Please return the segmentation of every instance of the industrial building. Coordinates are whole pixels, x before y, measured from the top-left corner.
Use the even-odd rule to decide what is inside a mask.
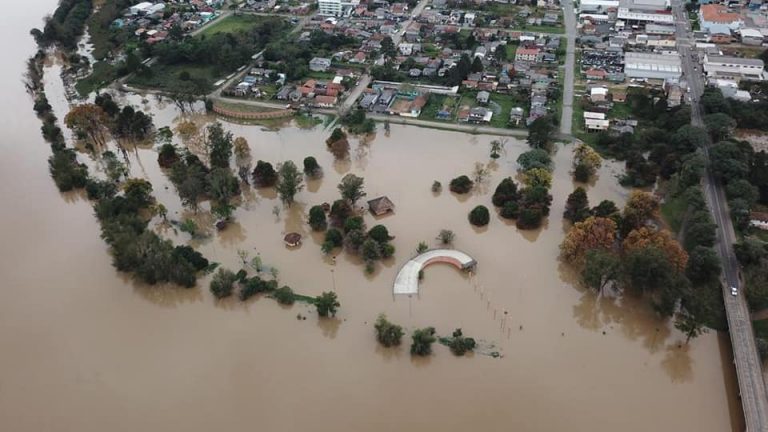
[[[620,20],[624,20],[628,24],[645,24],[649,23],[660,24],[674,24],[674,18],[668,9],[670,6],[669,0],[620,0],[617,17]]]
[[[756,80],[760,81],[764,79],[764,62],[759,59],[753,59],[715,55],[706,55],[703,66],[708,78],[713,79],[720,78],[738,80],[745,79]]]
[[[668,55],[638,52],[626,52],[624,59],[624,72],[627,78],[654,79],[660,79],[664,80],[671,79],[679,79],[682,74],[681,61],[677,54]]]

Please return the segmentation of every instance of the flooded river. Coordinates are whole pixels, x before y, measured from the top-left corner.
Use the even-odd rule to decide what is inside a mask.
[[[294,206],[274,215],[275,193],[247,189],[235,223],[224,232],[194,243],[209,259],[237,269],[241,249],[280,269],[280,281],[309,296],[335,288],[343,305],[336,319],[321,320],[306,306],[281,307],[269,299],[214,301],[204,280],[195,290],[139,286],[114,270],[89,204],[78,194],[59,194],[47,172],[48,149],[21,83],[25,60],[35,49],[27,31],[55,8],[55,0],[35,0],[6,12],[0,32],[7,42],[2,78],[3,98],[0,180],[2,241],[0,267],[0,431],[248,431],[423,431],[427,430],[550,431],[736,431],[743,427],[727,338],[711,332],[684,346],[684,337],[656,318],[644,302],[598,298],[576,285],[574,276],[557,263],[558,246],[566,228],[561,217],[566,196],[574,187],[569,175],[570,147],[557,151],[552,214],[543,230],[523,232],[494,215],[488,228],[473,229],[466,215],[476,204],[490,205],[491,193],[501,178],[515,174],[517,156],[527,148],[523,142],[509,141],[504,157],[491,166],[488,181],[469,197],[457,197],[446,190],[451,177],[471,174],[476,162],[488,163],[490,137],[397,126],[364,144],[353,138],[350,161],[335,164],[324,143],[329,131],[285,127],[274,133],[255,126],[225,123],[225,127],[250,142],[254,158],[275,162],[316,156],[326,175],[301,191]],[[341,253],[335,264],[321,255],[319,238],[311,234],[303,220],[310,206],[335,199],[338,180],[349,171],[365,178],[368,199],[386,194],[396,205],[396,213],[377,220],[366,214],[366,224],[384,223],[395,237],[396,257],[379,265],[375,274],[366,277],[359,261]],[[444,336],[457,328],[501,351],[502,359],[480,355],[457,359],[442,345],[428,359],[411,359],[406,346],[390,350],[376,346],[371,323],[381,312],[408,329],[432,325]],[[392,282],[399,267],[412,256],[420,240],[436,246],[435,236],[442,227],[456,232],[455,245],[480,263],[473,279],[450,267],[437,265],[426,269],[419,296],[392,298]],[[185,214],[170,183],[159,168],[152,148],[130,148],[131,175],[148,178],[174,220]],[[629,192],[616,184],[621,165],[607,163],[588,195],[593,205],[606,198],[622,204]],[[48,94],[61,119],[67,107],[56,64],[47,69]],[[180,119],[175,107],[147,98],[157,126],[171,125]],[[287,250],[281,238],[293,230],[308,236],[300,249]],[[429,191],[434,179],[446,186],[440,195]],[[188,235],[166,231],[176,242],[189,242]],[[144,107],[141,96],[128,96],[128,102]]]

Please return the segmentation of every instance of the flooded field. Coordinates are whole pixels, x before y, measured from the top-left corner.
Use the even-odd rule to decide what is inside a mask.
[[[495,215],[487,228],[475,229],[467,221],[467,214],[476,204],[490,205],[492,191],[502,178],[516,175],[516,157],[527,148],[524,142],[510,141],[482,187],[467,198],[446,191],[451,178],[472,172],[476,162],[488,163],[490,137],[399,126],[362,143],[353,138],[350,160],[336,164],[323,143],[330,131],[285,127],[277,131],[226,122],[225,128],[249,140],[254,160],[301,162],[305,156],[316,156],[326,175],[308,184],[290,209],[281,206],[273,191],[246,189],[232,227],[193,244],[209,259],[237,269],[241,249],[280,269],[280,281],[307,296],[334,289],[343,304],[336,319],[321,320],[306,306],[281,307],[269,299],[214,301],[203,279],[196,290],[139,286],[114,270],[89,203],[79,194],[59,194],[48,174],[46,162],[49,152],[20,81],[25,58],[34,50],[26,31],[54,8],[54,0],[38,0],[4,18],[3,37],[16,41],[1,72],[4,93],[0,171],[2,245],[0,307],[0,431],[258,430],[263,431],[406,431],[427,430],[554,431],[741,430],[741,420],[727,338],[711,332],[683,346],[684,337],[656,317],[643,302],[599,298],[577,286],[575,276],[557,262],[558,248],[566,227],[561,217],[565,198],[575,187],[570,177],[571,147],[562,147],[556,152],[552,212],[543,230],[521,231]],[[359,261],[341,252],[335,263],[320,253],[320,240],[305,223],[308,207],[336,199],[339,179],[348,172],[364,177],[369,199],[386,194],[396,205],[395,214],[377,219],[366,213],[367,226],[382,222],[395,237],[396,254],[368,277]],[[458,359],[440,345],[428,359],[411,359],[406,347],[382,350],[374,340],[372,322],[380,312],[408,329],[433,325],[444,336],[459,327],[467,334],[495,346],[504,356],[496,359],[481,354]],[[442,227],[456,232],[455,246],[479,262],[474,279],[442,264],[427,268],[419,296],[392,298],[392,283],[398,268],[412,256],[420,240],[436,246],[435,236]],[[186,215],[170,182],[158,166],[154,148],[129,147],[132,176],[149,178],[173,220]],[[593,205],[606,198],[622,204],[629,192],[617,185],[620,164],[607,163],[587,192]],[[175,106],[132,95],[126,100],[152,111],[157,127],[176,124],[181,118]],[[67,107],[56,64],[47,69],[48,96],[61,119]],[[306,236],[302,247],[290,251],[282,243],[283,234],[294,230]],[[175,242],[189,242],[189,235],[164,230]],[[429,191],[434,179],[446,186],[440,195]],[[194,117],[201,125],[211,119]]]

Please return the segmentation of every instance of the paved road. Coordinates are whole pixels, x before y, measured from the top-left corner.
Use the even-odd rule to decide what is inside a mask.
[[[747,432],[768,432],[768,396],[762,373],[762,367],[757,351],[749,312],[739,277],[739,266],[732,248],[735,237],[723,188],[709,171],[704,179],[705,194],[718,229],[718,241],[717,248],[723,267],[724,288],[723,293],[732,345],[741,399]],[[687,16],[680,0],[673,0],[673,9],[676,19],[676,29],[679,51],[685,76],[689,84],[692,100],[692,125],[703,127],[701,107],[698,102],[704,88],[704,78],[692,56],[694,53],[691,49],[693,40]],[[734,296],[730,294],[730,287],[736,287],[740,295]],[[704,147],[704,155],[709,158],[708,148]]]
[[[574,85],[575,43],[577,35],[576,21],[573,0],[561,0],[561,4],[563,8],[564,14],[565,33],[567,42],[565,68],[565,79],[563,93],[563,103],[562,116],[560,121],[561,135],[570,135],[572,131]]]

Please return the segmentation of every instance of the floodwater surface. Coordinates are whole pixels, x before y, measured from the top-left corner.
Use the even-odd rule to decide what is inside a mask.
[[[571,148],[561,146],[556,153],[551,217],[540,231],[521,231],[494,214],[487,228],[472,228],[466,214],[477,204],[491,205],[491,193],[502,178],[516,175],[516,157],[527,149],[524,142],[509,140],[502,158],[488,166],[490,137],[399,126],[363,142],[353,138],[350,161],[335,163],[325,147],[326,130],[285,127],[277,131],[225,122],[225,128],[249,141],[254,158],[276,163],[315,155],[325,171],[323,179],[309,183],[289,209],[281,205],[273,191],[246,188],[233,225],[200,241],[153,221],[153,226],[178,243],[193,243],[208,258],[234,270],[240,267],[239,249],[279,269],[280,282],[307,296],[335,289],[343,306],[335,319],[320,320],[308,306],[281,307],[269,299],[214,301],[203,278],[196,289],[141,286],[113,269],[90,205],[80,193],[59,194],[48,174],[46,161],[50,150],[39,134],[40,123],[21,84],[25,60],[35,50],[27,31],[55,8],[55,0],[34,0],[4,13],[1,34],[8,42],[1,74],[3,90],[0,183],[2,242],[0,249],[0,430],[9,431],[245,431],[414,431],[421,430],[555,431],[740,430],[741,422],[727,337],[709,332],[686,345],[682,336],[637,299],[599,298],[579,287],[576,276],[558,262],[558,246],[567,228],[561,216],[565,199],[575,186],[570,177]],[[386,194],[397,206],[394,214],[380,218],[364,216],[369,227],[382,222],[394,237],[395,257],[378,264],[374,275],[365,275],[360,261],[340,251],[335,261],[320,254],[320,239],[305,223],[309,207],[336,199],[339,179],[350,172],[364,177],[368,199]],[[433,325],[442,336],[457,328],[503,356],[497,359],[480,353],[459,359],[437,344],[431,357],[415,359],[408,354],[408,342],[394,350],[376,346],[372,324],[379,312],[408,329]],[[454,230],[456,247],[478,260],[477,273],[471,277],[443,264],[427,268],[418,296],[393,298],[391,282],[422,240],[435,248],[439,229]],[[207,203],[197,216],[183,209],[151,146],[127,146],[132,176],[149,178],[172,219],[207,218]],[[591,204],[610,198],[621,206],[629,192],[616,184],[622,165],[606,162],[595,184],[587,185]],[[158,126],[174,126],[181,118],[175,106],[132,94],[119,100],[150,109]],[[470,196],[456,196],[446,189],[451,178],[472,172],[477,162],[489,168],[487,179]],[[61,119],[68,107],[55,63],[46,69],[47,94]],[[286,249],[282,235],[296,231],[306,238],[301,248]],[[429,190],[435,179],[444,184],[442,194]],[[203,116],[192,117],[201,125],[211,120]],[[97,169],[84,151],[79,157]]]

